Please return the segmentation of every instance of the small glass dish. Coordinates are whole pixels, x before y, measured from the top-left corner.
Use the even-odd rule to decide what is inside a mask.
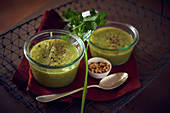
[[[68,85],[75,79],[80,61],[83,58],[85,49],[84,42],[77,36],[69,32],[64,30],[54,29],[48,29],[50,30],[45,30],[37,33],[27,39],[24,45],[24,54],[29,62],[31,69],[33,75],[36,81],[42,85],[48,87],[56,88],[57,87],[63,87]],[[45,40],[58,39],[63,40],[62,37],[62,36],[66,36],[64,35],[69,35],[70,37],[67,41],[73,45],[76,49],[78,52],[78,57],[74,60],[73,61],[66,64],[55,66],[51,66],[42,64],[32,59],[30,55],[30,52],[33,47],[40,42]]]
[[[90,50],[92,57],[101,57],[106,59],[110,61],[112,65],[119,65],[123,64],[128,61],[128,60],[130,57],[133,50],[133,49],[137,43],[139,39],[139,34],[136,28],[131,25],[118,22],[110,21],[108,21],[104,26],[97,28],[97,29],[92,35],[89,40],[89,44]],[[113,44],[108,45],[105,43],[107,40],[104,40],[103,36],[105,36],[107,38],[108,34],[112,37],[113,37],[113,34],[114,33],[115,38],[116,36],[120,38],[120,37],[124,37],[125,40],[121,40],[122,42],[120,43],[125,44],[130,39],[132,44],[120,47],[119,45],[114,46],[115,42],[111,43]],[[92,40],[93,35],[94,35],[98,36],[96,41]],[[116,29],[115,31],[110,32],[110,31],[108,32],[108,28],[109,29],[110,29],[112,28]],[[106,31],[105,34],[104,34],[103,29],[107,29],[107,33]],[[99,36],[102,36],[102,42],[100,39],[99,41]],[[118,30],[119,30],[118,35],[117,33],[116,35],[116,30]],[[112,41],[111,38],[109,38],[108,41],[111,40],[110,42]],[[104,46],[99,46],[98,42],[100,45],[104,44],[102,45]],[[118,48],[113,48],[113,46],[116,47]],[[110,48],[108,47],[109,45],[110,47]],[[110,33],[112,33],[112,34],[109,34]],[[126,37],[128,36],[129,38]],[[118,41],[120,41],[119,39]],[[111,47],[112,45],[112,49]],[[127,35],[124,35],[125,34]]]
[[[94,58],[90,58],[88,61],[88,66],[93,63],[104,62],[102,63],[106,62],[109,66],[109,70],[103,73],[98,73],[92,72],[89,68],[88,70],[88,74],[89,72],[90,76],[96,79],[102,79],[102,78],[107,76],[110,72],[110,71],[112,68],[112,64],[107,60],[103,58],[99,57],[93,57]]]

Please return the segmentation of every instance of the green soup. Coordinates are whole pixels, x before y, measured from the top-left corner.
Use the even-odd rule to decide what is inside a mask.
[[[34,46],[33,47],[30,52],[30,57],[37,62],[46,66],[51,66],[55,67],[56,66],[60,66],[65,65],[72,62],[73,61],[78,58],[79,54],[76,48],[70,43],[64,40],[58,39],[52,39],[48,40],[45,40],[40,42]],[[32,63],[30,63],[31,69],[35,79],[41,84],[47,87],[62,87],[67,85],[71,83],[74,79],[76,75],[79,63],[79,62],[76,63],[68,67],[56,68],[43,68]]]
[[[104,27],[95,31],[92,35],[90,39],[90,47],[91,55],[94,57],[102,57],[108,59],[112,64],[113,65],[118,65],[122,64],[128,60],[130,56],[133,49],[133,47],[128,47],[130,45],[134,42],[133,38],[126,32],[118,28],[112,27]],[[127,47],[127,49],[123,49],[121,48],[126,48]]]

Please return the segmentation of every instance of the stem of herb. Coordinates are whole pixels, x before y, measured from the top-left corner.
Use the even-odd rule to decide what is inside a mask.
[[[87,48],[86,48],[84,57],[85,65],[85,75],[84,86],[82,98],[81,111],[81,113],[83,113],[85,101],[86,97],[87,89],[87,85],[88,71],[88,61]]]
[[[73,31],[78,28],[79,28],[83,27],[81,26],[84,25],[84,22],[81,23],[81,24],[73,28]]]
[[[87,41],[87,45],[85,49],[84,62],[85,60],[85,75],[84,86],[82,98],[81,111],[81,113],[83,113],[86,96],[87,90],[87,85],[88,71],[88,56],[87,52],[89,43],[89,41]],[[92,35],[92,32],[91,33]],[[90,36],[91,38],[91,35]]]

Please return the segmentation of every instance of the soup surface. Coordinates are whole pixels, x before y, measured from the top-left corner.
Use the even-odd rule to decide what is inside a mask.
[[[39,63],[50,66],[58,66],[67,64],[75,60],[78,56],[78,52],[76,48],[70,43],[64,40],[58,39],[49,39],[51,40],[47,40],[40,42],[37,44],[31,49],[30,54],[31,58]]]

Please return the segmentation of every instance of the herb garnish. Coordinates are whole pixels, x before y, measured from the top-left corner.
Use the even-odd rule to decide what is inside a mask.
[[[68,23],[72,28],[72,32],[81,38],[84,42],[86,41],[83,36],[87,33],[90,32],[90,37],[92,33],[92,32],[96,30],[97,26],[102,26],[108,21],[104,18],[107,16],[107,12],[96,12],[94,9],[90,10],[90,16],[88,16],[84,18],[83,17],[81,12],[72,11],[69,7],[66,12],[64,11],[63,10],[62,15],[65,19],[64,22],[68,22]],[[81,112],[82,113],[83,113],[85,101],[87,90],[87,85],[88,69],[88,57],[87,52],[89,41],[88,41],[86,46],[84,58],[85,64],[85,75],[84,88],[82,97]],[[68,38],[68,36],[65,37]]]

